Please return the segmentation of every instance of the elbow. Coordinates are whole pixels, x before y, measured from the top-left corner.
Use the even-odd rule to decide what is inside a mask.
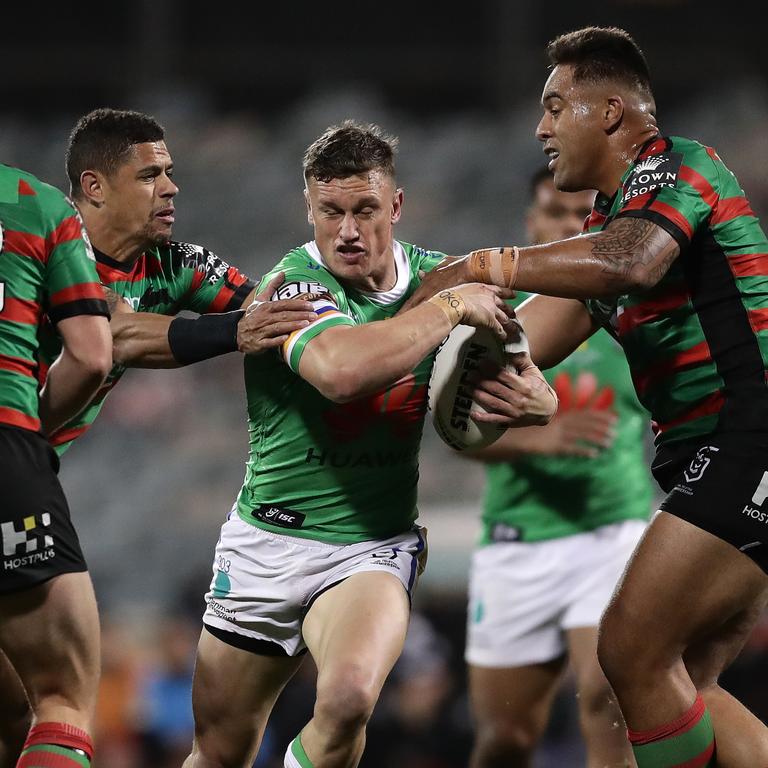
[[[81,368],[94,380],[98,380],[103,381],[107,376],[111,370],[113,363],[113,359],[112,350],[108,347],[90,350],[87,354],[82,355],[79,360]]]
[[[351,367],[333,367],[329,366],[315,383],[315,387],[327,399],[338,404],[343,404],[359,398],[367,394],[362,376],[359,371]]]
[[[656,286],[660,279],[660,275],[658,274],[658,270],[652,270],[640,265],[634,265],[628,272],[624,293],[630,293],[641,292],[649,290]]]

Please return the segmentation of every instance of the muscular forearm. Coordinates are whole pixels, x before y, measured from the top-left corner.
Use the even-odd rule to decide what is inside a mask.
[[[662,228],[646,220],[635,218],[618,219],[603,231],[546,244],[522,248],[486,249],[474,252],[458,265],[465,279],[560,297],[580,299],[610,297],[649,289],[658,283],[679,253],[679,247],[675,240]]]
[[[174,359],[168,340],[168,329],[174,317],[150,313],[122,313],[113,316],[110,325],[113,342],[113,357],[115,362],[130,367],[163,368],[179,367],[180,363]]]
[[[45,384],[40,394],[39,414],[43,430],[48,436],[65,424],[83,410],[97,392],[104,380],[105,370],[96,366],[89,366],[78,360],[65,348],[58,359],[53,364],[48,371]]]
[[[439,307],[428,301],[414,309],[388,320],[372,322],[353,327],[330,328],[310,342],[299,364],[299,374],[312,384],[326,397],[336,402],[346,402],[381,390],[411,372],[416,365],[444,339],[454,325]]]

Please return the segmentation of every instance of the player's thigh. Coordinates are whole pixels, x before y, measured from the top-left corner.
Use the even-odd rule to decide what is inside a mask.
[[[755,605],[764,599],[768,579],[759,566],[728,543],[684,520],[665,512],[659,512],[652,521],[636,550],[603,619],[602,626],[608,636],[619,634],[626,639],[636,638],[646,649],[658,651],[659,660],[668,661],[671,655],[681,655],[690,645],[708,635],[714,643],[720,631],[728,631],[728,623],[740,614],[753,611]]]
[[[207,629],[203,629],[198,646],[194,673],[192,698],[197,740],[209,755],[249,754],[255,751],[277,697],[299,667],[304,657],[274,656],[260,655],[226,643],[214,636]]]
[[[5,652],[19,676],[34,708],[43,697],[50,695],[60,696],[78,706],[90,707],[94,704],[99,673],[100,631],[96,602],[90,577],[87,572],[62,574],[30,589],[0,596],[0,647]]]
[[[355,573],[321,594],[314,602],[308,612],[303,624],[304,639],[318,667],[318,686],[329,680],[346,680],[352,686],[365,689],[377,696],[383,683],[402,650],[409,621],[410,607],[407,593],[400,579],[392,574],[380,571],[364,571]]]
[[[480,738],[498,742],[522,742],[533,744],[539,741],[545,730],[551,710],[566,664],[566,656],[546,662],[516,667],[488,667],[469,665],[468,674],[471,710]]]

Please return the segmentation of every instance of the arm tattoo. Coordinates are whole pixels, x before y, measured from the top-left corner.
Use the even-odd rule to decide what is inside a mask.
[[[106,287],[107,286],[102,286],[104,291],[108,307],[110,314],[114,314],[119,304],[123,299],[121,296],[111,289]]]
[[[680,252],[680,248],[676,241],[663,229],[650,221],[639,218],[620,218],[611,223],[607,229],[592,238],[592,254],[602,263],[602,271],[614,277],[632,280],[643,276],[643,282],[650,286],[660,281]]]

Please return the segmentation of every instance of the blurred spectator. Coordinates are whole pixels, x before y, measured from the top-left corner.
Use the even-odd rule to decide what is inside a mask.
[[[471,733],[464,699],[457,697],[457,686],[451,667],[451,649],[447,640],[441,636],[423,614],[413,612],[404,649],[393,670],[382,694],[380,706],[369,724],[366,750],[360,766],[366,768],[465,768],[471,748]]]
[[[195,650],[199,632],[195,625],[183,618],[172,616],[162,621],[155,641],[154,656],[150,660],[140,685],[140,709],[139,716],[142,741],[143,765],[159,768],[179,768],[189,751],[193,735],[193,723],[191,697]]]
[[[138,684],[139,676],[139,651],[124,628],[107,617],[103,617],[101,642],[102,650],[102,671],[95,720],[94,739],[100,765],[110,768],[135,768],[138,764],[140,750],[139,737],[136,729],[137,709],[139,698]]]

